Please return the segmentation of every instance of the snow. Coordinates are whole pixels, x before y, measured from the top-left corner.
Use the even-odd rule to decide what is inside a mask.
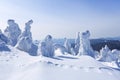
[[[9,39],[8,45],[9,44],[13,46],[15,46],[17,43],[18,38],[21,33],[21,31],[17,23],[14,23],[16,22],[12,19],[9,19],[8,21],[8,25],[6,29],[4,31],[5,36]]]
[[[9,41],[7,37],[2,33],[1,28],[0,31],[0,42],[8,43]]]
[[[66,50],[65,51],[70,54],[71,54],[71,45],[68,40],[69,39],[65,38],[64,46]]]
[[[101,62],[102,64],[107,66],[115,68],[119,68],[116,63],[117,62],[114,61],[110,62]]]
[[[39,45],[34,44],[32,39],[31,26],[32,22],[33,24],[33,20],[29,20],[25,25],[25,30],[24,30],[21,35],[21,29],[20,31],[18,24],[13,20],[11,19],[7,21],[9,26],[5,29],[4,34],[0,31],[0,80],[81,80],[106,80],[104,79],[113,80],[120,80],[120,51],[119,51],[115,49],[111,51],[107,46],[101,49],[100,53],[98,52],[93,51],[92,46],[91,48],[89,37],[90,37],[90,33],[88,30],[80,34],[78,31],[77,37],[75,41],[74,46],[66,39],[64,45],[58,44],[59,43],[54,43],[51,35],[47,35],[44,40],[39,43]]]
[[[76,55],[79,53],[80,43],[80,32],[78,32],[77,37],[75,41],[75,46],[74,50]]]
[[[25,29],[21,35],[19,37],[18,42],[16,46],[18,49],[28,52],[30,50],[32,43],[32,36],[30,31],[31,27],[30,25],[31,25],[33,21],[31,20],[26,23],[25,24]]]
[[[99,58],[101,58],[98,60],[105,62],[107,62],[118,61],[120,56],[120,51],[116,49],[110,50],[108,46],[106,44],[105,47],[104,47],[100,50],[100,54]]]
[[[69,54],[63,55],[60,51],[61,50],[57,50],[56,53],[61,53],[57,55],[52,58],[41,56],[31,56],[25,52],[18,50],[17,49],[10,46],[8,46],[11,50],[11,52],[3,51],[5,52],[0,52],[0,80],[81,80],[106,80],[104,79],[113,80],[119,80],[120,78],[120,71],[118,71],[109,67],[104,65],[98,61],[91,57],[86,55],[80,56],[73,56]]]
[[[33,44],[32,35],[31,30],[30,32],[31,28],[31,24],[33,23],[33,20],[29,20],[29,21],[25,23],[25,29],[19,37],[18,40],[18,42],[15,47],[21,50],[29,53],[30,55],[35,56],[37,55],[37,46]]]
[[[81,33],[80,36],[80,46],[78,55],[80,56],[83,55],[88,55],[94,57],[95,55],[93,50],[90,44],[90,39],[89,41],[90,33],[87,29],[87,31]]]
[[[10,50],[6,45],[8,41],[8,38],[3,34],[1,30],[0,31],[0,51],[10,51]]]
[[[38,50],[38,54],[43,55],[41,56],[52,57],[54,56],[54,47],[52,37],[51,35],[47,35],[45,39],[44,38],[44,42],[43,40],[39,45]]]

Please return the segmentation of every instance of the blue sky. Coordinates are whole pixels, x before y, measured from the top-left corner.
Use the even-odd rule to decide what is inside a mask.
[[[76,34],[77,31],[81,32],[86,30],[90,30],[91,34],[91,38],[108,37],[115,37],[120,36],[120,0],[0,0],[0,27],[3,31],[6,28],[8,19],[14,19],[19,25],[22,30],[24,29],[24,23],[28,21],[29,19],[33,19],[34,23],[32,25],[32,34],[34,39],[43,39],[47,34],[51,34],[53,37],[58,38],[65,38],[63,37],[71,38],[75,38]]]

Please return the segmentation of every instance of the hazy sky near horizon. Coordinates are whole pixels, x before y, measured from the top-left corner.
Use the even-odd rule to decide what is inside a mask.
[[[32,33],[34,39],[42,39],[48,34],[52,35],[55,38],[65,38],[63,37],[71,38],[75,38],[76,36],[76,32],[81,32],[86,30],[90,30],[91,34],[91,38],[108,37],[115,37],[120,36],[120,0],[0,0],[0,29],[4,30],[8,25],[7,22],[8,19],[14,19],[16,23],[18,23],[20,27],[23,31],[24,27],[24,25],[28,20],[33,19],[32,30],[31,29]]]

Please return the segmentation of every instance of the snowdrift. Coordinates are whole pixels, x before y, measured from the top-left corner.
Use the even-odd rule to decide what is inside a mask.
[[[70,55],[58,55],[52,58],[45,57],[41,56],[29,56],[29,54],[25,52],[15,49],[17,48],[9,47],[11,50],[11,52],[0,52],[0,80],[81,80],[79,79],[84,80],[119,80],[120,78],[120,71],[116,70],[113,69],[102,64],[98,61],[89,56],[83,56],[77,57]]]

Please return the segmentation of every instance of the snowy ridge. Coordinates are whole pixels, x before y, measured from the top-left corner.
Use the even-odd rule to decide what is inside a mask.
[[[0,76],[0,80],[62,80],[66,79],[71,80],[77,80],[81,79],[86,80],[92,79],[93,80],[102,80],[106,79],[113,80],[119,80],[120,78],[119,76],[120,72],[109,67],[107,67],[94,59],[92,57],[88,56],[80,56],[80,57],[69,55],[58,55],[52,58],[50,58],[42,56],[35,56],[37,57],[31,56],[25,52],[15,49],[17,48],[9,47],[9,48],[13,50],[10,52],[2,52],[0,58],[0,74],[3,76]],[[5,54],[3,55],[2,55],[3,53]],[[5,57],[8,56],[10,57]],[[49,75],[46,75],[47,74]]]

